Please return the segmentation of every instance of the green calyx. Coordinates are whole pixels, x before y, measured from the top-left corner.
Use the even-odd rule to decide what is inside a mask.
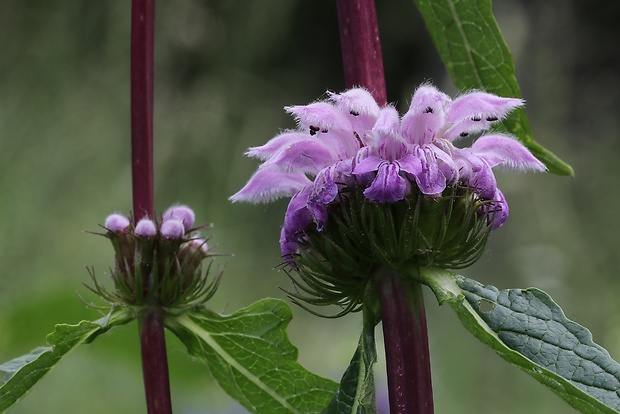
[[[174,311],[174,309],[186,309],[205,302],[213,296],[219,284],[221,273],[214,278],[209,278],[210,263],[205,267],[202,262],[210,256],[191,236],[177,239],[164,237],[160,233],[152,237],[139,236],[129,231],[121,233],[109,232],[103,235],[112,241],[115,252],[115,265],[111,272],[111,277],[114,283],[115,291],[109,291],[97,281],[92,270],[90,272],[94,285],[90,289],[109,303],[139,307],[155,305]]]
[[[288,293],[295,300],[318,306],[337,305],[344,309],[337,316],[359,310],[368,294],[366,287],[375,271],[382,266],[401,271],[413,267],[420,268],[430,266],[451,269],[467,267],[477,261],[483,252],[490,230],[488,215],[483,208],[485,201],[480,200],[471,188],[457,186],[446,189],[440,197],[430,197],[417,192],[394,204],[372,202],[366,199],[361,190],[342,194],[339,202],[330,206],[329,220],[322,232],[312,230],[305,233],[305,241],[300,244],[299,254],[294,257],[295,269],[290,273],[297,290]]]

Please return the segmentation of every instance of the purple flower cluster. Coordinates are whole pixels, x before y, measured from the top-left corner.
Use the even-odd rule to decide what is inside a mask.
[[[446,188],[456,186],[471,188],[479,199],[484,201],[492,230],[501,227],[508,217],[508,206],[497,184],[492,168],[499,165],[519,171],[543,171],[546,167],[513,137],[496,133],[482,134],[513,110],[523,105],[522,99],[506,98],[478,91],[467,93],[453,100],[430,84],[423,84],[414,92],[408,112],[401,118],[394,106],[379,107],[369,92],[360,88],[348,90],[340,94],[330,93],[328,100],[284,108],[297,119],[298,128],[278,135],[262,146],[250,148],[246,154],[264,161],[245,187],[231,197],[231,201],[268,202],[277,198],[292,196],[286,213],[280,241],[283,257],[290,258],[304,232],[313,226],[320,232],[327,223],[329,206],[338,202],[345,189],[360,188],[368,201],[380,203],[397,203],[416,191],[430,198],[439,198]],[[470,147],[460,148],[453,144],[460,138],[480,135]]]

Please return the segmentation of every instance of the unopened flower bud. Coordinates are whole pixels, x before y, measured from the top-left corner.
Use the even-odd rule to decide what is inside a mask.
[[[193,274],[200,270],[201,265],[208,252],[206,240],[198,238],[192,239],[182,244],[179,249],[178,254],[179,264],[180,262],[183,275],[191,278]]]
[[[104,227],[110,231],[114,232],[119,233],[126,231],[130,224],[129,219],[125,216],[117,213],[113,213],[106,218],[105,222]]]
[[[185,232],[185,228],[182,221],[178,219],[174,218],[167,219],[169,220],[164,220],[160,227],[160,231],[163,236],[170,239],[178,239],[182,238]]]
[[[176,205],[171,207],[162,215],[162,219],[165,221],[173,218],[181,221],[185,229],[186,230],[190,229],[194,223],[195,219],[195,215],[192,209],[184,205]]]
[[[136,236],[147,237],[154,237],[157,233],[157,229],[155,223],[151,220],[145,217],[139,221],[136,225],[134,232]]]
[[[208,255],[208,247],[207,243],[205,239],[197,238],[189,241],[188,240],[188,245],[192,247],[197,250],[201,251],[204,255]]]

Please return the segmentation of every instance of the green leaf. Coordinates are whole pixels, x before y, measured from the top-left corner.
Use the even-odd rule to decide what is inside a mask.
[[[297,363],[297,349],[289,342],[285,330],[292,317],[291,312],[285,302],[275,299],[264,299],[253,304],[230,315],[220,315],[203,307],[199,307],[177,316],[167,316],[166,326],[175,333],[187,347],[190,354],[206,363],[216,379],[229,394],[252,412],[273,414],[282,413],[320,413],[329,402],[337,387],[336,383],[313,374]]]
[[[425,21],[429,33],[453,81],[457,87],[465,90],[475,88],[506,97],[522,97],[515,73],[515,68],[512,56],[503,38],[493,14],[490,0],[413,0]],[[572,168],[552,153],[534,141],[528,120],[524,110],[517,110],[504,122],[504,126],[513,134],[539,159],[548,167],[549,171],[561,175],[573,175]]]
[[[377,358],[375,340],[375,327],[380,318],[365,305],[363,309],[364,313],[363,330],[355,353],[341,380],[338,390],[323,414],[377,414],[373,368]]]
[[[55,326],[55,330],[47,336],[48,347],[40,347],[27,354],[0,365],[0,371],[5,373],[0,389],[0,413],[4,411],[15,403],[22,397],[66,354],[77,345],[94,340],[94,338],[114,326],[129,322],[133,317],[126,308],[112,311],[107,316],[94,322],[82,321],[78,325],[59,324]]]
[[[434,292],[440,303],[448,303],[454,310],[463,324],[474,336],[497,352],[504,359],[517,366],[553,391],[575,408],[584,413],[620,413],[620,365],[612,359],[607,351],[593,342],[591,334],[587,329],[566,318],[560,307],[544,292],[535,288],[499,290],[492,286],[484,286],[473,280],[456,275],[444,270],[427,268],[422,270],[422,279]]]

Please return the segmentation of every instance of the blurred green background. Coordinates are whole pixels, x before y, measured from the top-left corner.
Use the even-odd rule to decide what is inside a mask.
[[[89,281],[85,266],[93,266],[102,279],[112,262],[112,249],[106,239],[83,232],[97,229],[111,211],[129,212],[131,205],[129,136],[129,1],[4,0],[0,5],[0,356],[2,362],[42,345],[55,323],[98,318],[97,311],[87,308],[77,295],[95,300],[81,284]],[[286,201],[263,206],[231,205],[227,200],[251,175],[258,163],[241,155],[247,147],[262,144],[282,129],[295,126],[281,107],[312,102],[328,90],[340,91],[344,88],[334,1],[286,0],[180,0],[158,3],[156,28],[155,167],[156,209],[161,212],[176,201],[193,206],[201,223],[214,222],[212,245],[235,256],[216,260],[227,271],[211,307],[227,314],[264,296],[285,297],[278,288],[291,286],[285,274],[274,269],[280,262],[277,242]],[[492,236],[486,253],[477,265],[461,273],[500,288],[538,286],[549,292],[571,318],[591,328],[595,340],[620,359],[620,294],[618,240],[620,232],[618,179],[620,78],[617,44],[620,3],[579,0],[505,1],[495,4],[497,18],[514,55],[535,138],[571,164],[576,178],[498,173],[498,179],[512,209],[509,222]],[[438,306],[431,294],[427,299],[436,411],[440,413],[556,413],[573,412],[563,401],[483,347],[460,326],[449,308]],[[66,357],[11,413],[144,413],[136,324],[116,329]],[[389,96],[404,111],[416,86],[427,79],[450,93],[456,94],[410,0],[379,1],[378,9]],[[360,314],[336,320],[321,320],[293,307],[295,317],[288,333],[300,350],[300,361],[315,372],[338,380],[354,351],[360,326]],[[175,413],[244,413],[217,387],[204,366],[191,360],[175,337],[168,338]],[[380,393],[384,393],[382,351],[377,369]]]

